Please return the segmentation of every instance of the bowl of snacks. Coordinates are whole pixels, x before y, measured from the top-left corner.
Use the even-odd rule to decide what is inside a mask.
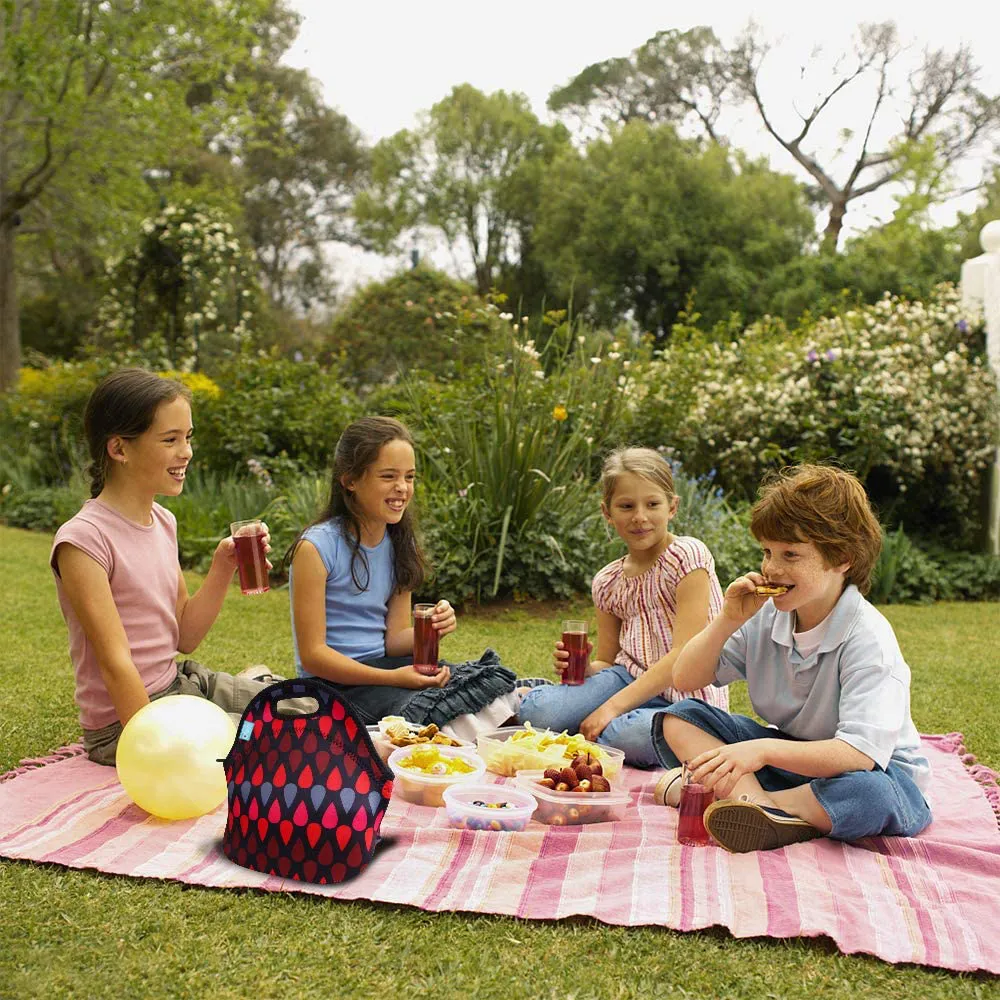
[[[548,768],[544,771],[521,771],[516,778],[516,785],[533,795],[539,804],[533,818],[539,822],[554,825],[571,825],[620,820],[630,800],[628,790],[615,790],[604,774],[601,763],[588,754],[579,754],[568,766]]]
[[[451,747],[428,743],[396,748],[389,757],[388,764],[395,776],[393,794],[416,804],[439,807],[444,805],[443,793],[446,789],[457,784],[481,780],[485,772],[485,763],[471,748]]]
[[[477,739],[477,750],[486,762],[487,770],[503,776],[513,776],[523,770],[544,770],[550,767],[562,767],[568,765],[581,753],[590,754],[601,763],[604,776],[610,779],[620,773],[624,760],[624,752],[588,741],[581,735],[570,735],[565,731],[558,734],[549,730],[535,730],[529,722],[517,727],[506,727],[480,735]]]
[[[386,761],[396,748],[429,743],[445,746],[472,746],[468,742],[456,739],[442,732],[433,724],[423,726],[411,722],[399,716],[386,716],[377,725],[366,727],[381,758]]]
[[[448,786],[443,795],[449,826],[459,829],[501,831],[523,831],[537,807],[537,801],[529,792],[508,786],[492,784],[462,784]]]

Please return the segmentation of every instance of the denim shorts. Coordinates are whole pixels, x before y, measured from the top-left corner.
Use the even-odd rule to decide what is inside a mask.
[[[811,778],[768,765],[756,772],[757,779],[764,791],[777,791],[808,784],[833,824],[831,838],[851,841],[875,835],[914,836],[932,822],[930,808],[919,789],[903,768],[891,760],[884,770],[876,764],[871,771],[851,771],[831,778]],[[685,699],[658,713],[653,726],[653,743],[661,766],[668,768],[677,767],[681,763],[667,744],[663,734],[663,721],[668,714],[676,716],[727,744],[756,739],[798,739],[777,729],[767,727],[746,716],[729,713],[696,699]]]

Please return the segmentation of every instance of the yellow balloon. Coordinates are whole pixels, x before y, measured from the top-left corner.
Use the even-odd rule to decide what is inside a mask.
[[[192,818],[210,812],[226,799],[227,789],[223,765],[218,761],[229,753],[236,734],[235,724],[224,710],[206,699],[187,695],[172,695],[151,702],[136,713],[125,726],[117,746],[116,764],[119,780],[133,802],[154,816],[172,820]]]

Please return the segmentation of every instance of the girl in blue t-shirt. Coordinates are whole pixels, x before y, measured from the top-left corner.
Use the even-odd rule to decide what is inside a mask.
[[[369,725],[388,715],[400,715],[417,724],[434,723],[459,737],[472,738],[478,730],[500,726],[516,713],[515,674],[500,665],[497,655],[488,650],[479,661],[443,665],[437,674],[426,676],[413,666],[414,630],[411,623],[411,594],[424,584],[426,563],[414,530],[411,506],[415,477],[415,457],[412,438],[405,425],[389,417],[366,417],[349,425],[335,448],[329,501],[319,519],[301,533],[289,550],[292,623],[298,673],[323,677],[342,688]],[[435,604],[431,623],[441,639],[456,630],[456,613],[446,599]]]

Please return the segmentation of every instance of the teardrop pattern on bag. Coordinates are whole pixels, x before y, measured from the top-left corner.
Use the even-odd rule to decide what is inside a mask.
[[[223,852],[235,863],[268,874],[322,884],[337,883],[364,870],[379,844],[379,829],[392,792],[393,775],[370,746],[367,731],[346,698],[320,680],[297,679],[273,685],[256,695],[240,722],[253,722],[253,733],[247,741],[237,740],[224,764],[229,794],[229,810],[223,842]],[[314,698],[320,706],[318,715],[281,717],[271,710],[271,703],[302,697]]]

